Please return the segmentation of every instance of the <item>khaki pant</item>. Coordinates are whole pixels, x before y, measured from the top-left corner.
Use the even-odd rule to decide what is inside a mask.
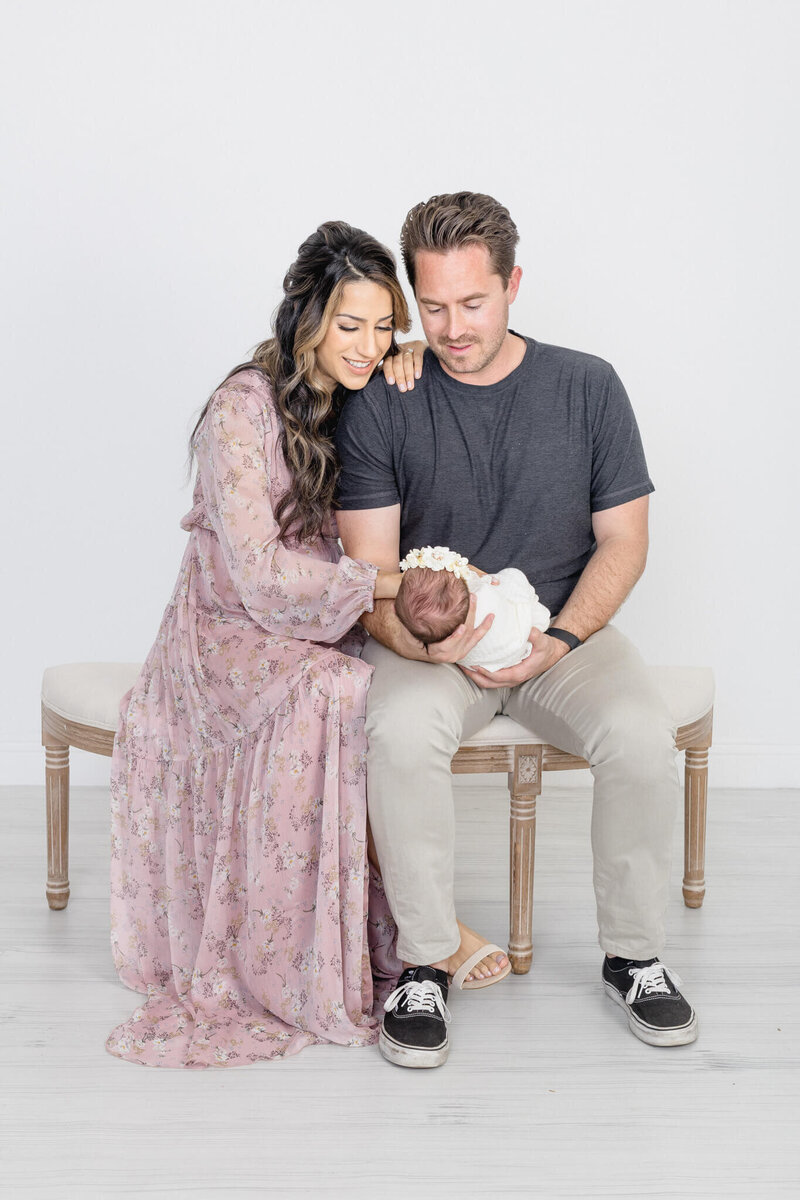
[[[653,690],[645,664],[632,644],[613,626],[606,626],[540,676],[514,688],[482,690],[456,666],[406,660],[370,638],[362,655],[375,668],[367,702],[369,818],[389,903],[398,926],[398,956],[412,964],[427,964],[447,958],[460,944],[454,905],[454,811],[450,762],[462,740],[481,729],[499,711],[538,732],[548,743],[588,760],[595,780],[591,836],[600,945],[605,951],[634,959],[647,959],[662,953],[674,821],[680,792],[672,719],[661,696]]]

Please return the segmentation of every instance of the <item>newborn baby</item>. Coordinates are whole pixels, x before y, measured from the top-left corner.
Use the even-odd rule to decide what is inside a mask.
[[[468,616],[470,592],[476,594],[475,626],[479,625],[489,612],[495,614],[492,626],[479,642],[459,661],[460,665],[495,671],[518,664],[530,654],[532,649],[528,637],[533,626],[545,632],[550,622],[550,611],[539,603],[537,594],[522,572],[514,568],[503,569],[493,576],[479,574],[469,566],[467,559],[444,547],[427,547],[410,552],[400,564],[403,578],[394,603],[397,616],[410,633],[427,647],[448,638]]]

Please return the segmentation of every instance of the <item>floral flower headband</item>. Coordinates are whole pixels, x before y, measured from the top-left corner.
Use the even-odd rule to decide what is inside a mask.
[[[428,568],[436,571],[445,570],[451,572],[458,578],[468,580],[468,559],[446,547],[438,546],[427,546],[420,549],[412,549],[400,563],[400,571],[405,571],[412,568]]]

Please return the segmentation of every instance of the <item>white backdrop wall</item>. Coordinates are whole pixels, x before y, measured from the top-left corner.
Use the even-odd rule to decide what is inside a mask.
[[[711,664],[718,680],[714,783],[789,787],[800,783],[796,622],[798,181],[796,59],[800,22],[795,4],[676,0],[667,7],[628,0],[408,3],[401,7],[349,2],[226,0],[42,3],[5,1],[0,71],[2,100],[3,664],[0,704],[0,782],[39,782],[38,693],[43,667],[64,661],[144,658],[173,584],[186,536],[177,525],[190,503],[183,469],[190,419],[225,372],[265,335],[284,272],[301,240],[323,219],[343,218],[376,234],[394,249],[406,209],[435,192],[466,188],[491,192],[509,206],[521,230],[522,287],[512,325],[541,339],[597,353],[613,362],[633,398],[655,483],[649,568],[618,620],[652,662]],[[91,783],[107,778],[107,762],[76,754],[73,779]]]

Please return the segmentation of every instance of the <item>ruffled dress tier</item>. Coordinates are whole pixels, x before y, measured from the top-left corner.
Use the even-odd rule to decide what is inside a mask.
[[[190,536],[174,591],[141,674],[122,704],[112,763],[111,943],[120,980],[147,998],[105,1043],[112,1054],[142,1064],[171,1067],[233,1066],[291,1054],[314,1042],[366,1045],[378,1037],[374,1009],[400,968],[394,953],[394,927],[377,874],[368,867],[366,851],[365,699],[372,669],[357,657],[363,640],[351,627],[372,604],[376,567],[341,555],[333,520],[313,545],[279,537],[274,510],[291,482],[279,442],[280,425],[269,384],[258,370],[245,370],[232,377],[214,394],[197,439],[197,474],[192,510],[181,523]]]

